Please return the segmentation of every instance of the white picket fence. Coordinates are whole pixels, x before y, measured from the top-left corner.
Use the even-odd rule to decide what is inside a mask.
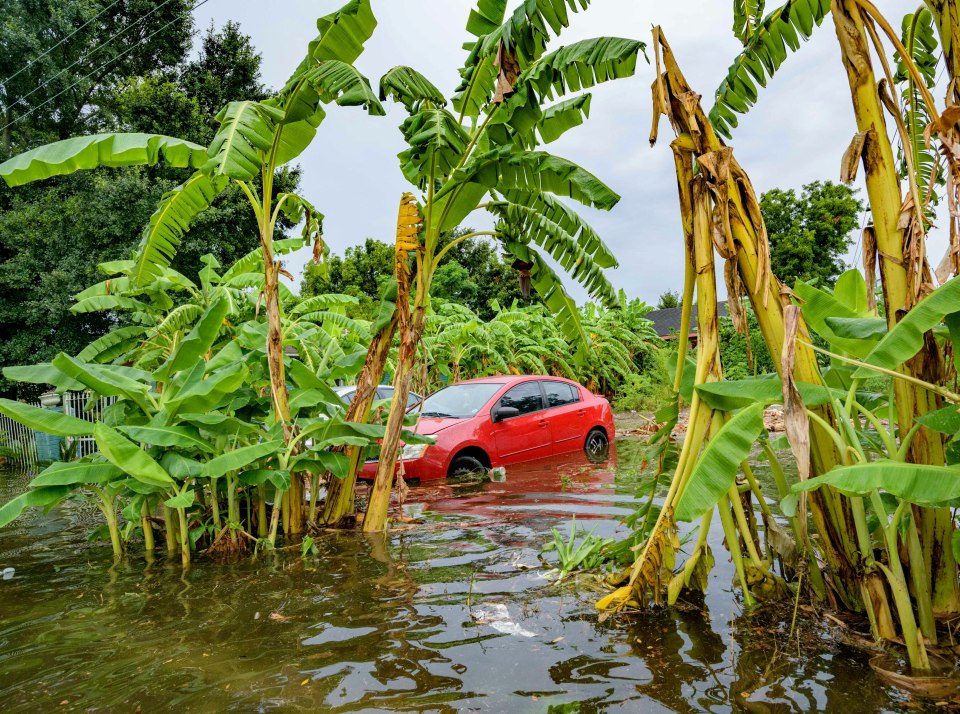
[[[14,466],[23,469],[36,466],[38,461],[35,435],[32,430],[14,421],[4,414],[0,414],[0,431],[3,435],[2,446],[10,450],[9,460]],[[38,402],[28,402],[32,406],[40,406]]]
[[[0,432],[4,436],[2,444],[12,452],[8,458],[17,468],[26,469],[36,467],[39,462],[35,432],[4,415],[0,414]],[[94,400],[90,391],[68,392],[64,394],[62,404],[65,414],[91,422],[99,421],[102,417],[105,408],[116,401],[116,397],[102,397]],[[66,444],[76,443],[76,458],[86,456],[97,451],[96,443],[92,436],[65,439]],[[39,402],[27,402],[33,406],[40,406]]]
[[[102,397],[92,401],[92,392],[86,391],[84,392],[67,392],[64,396],[63,405],[65,414],[91,422],[96,422],[102,419],[103,412],[106,407],[116,402],[116,397]],[[92,436],[85,436],[72,439],[76,444],[76,458],[81,458],[97,451],[96,442]]]

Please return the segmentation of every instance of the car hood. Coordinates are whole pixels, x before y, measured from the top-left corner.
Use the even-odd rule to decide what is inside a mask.
[[[462,419],[443,417],[420,417],[415,430],[417,433],[425,435],[433,435],[441,431],[457,424],[462,423],[467,420]]]

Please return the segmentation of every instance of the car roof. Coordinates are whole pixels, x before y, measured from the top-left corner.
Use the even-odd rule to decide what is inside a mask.
[[[572,384],[577,384],[563,377],[557,377],[546,375],[501,375],[497,376],[491,376],[459,381],[447,386],[452,386],[462,384],[493,383],[506,385],[510,385],[534,379],[566,382]]]

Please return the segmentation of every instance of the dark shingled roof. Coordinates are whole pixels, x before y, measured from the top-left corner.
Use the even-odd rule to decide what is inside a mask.
[[[663,338],[673,337],[679,332],[682,307],[659,309],[648,313],[644,316],[653,322],[658,335]],[[695,303],[691,320],[691,334],[697,334],[697,314]],[[718,302],[718,316],[723,317],[728,315],[727,302]]]

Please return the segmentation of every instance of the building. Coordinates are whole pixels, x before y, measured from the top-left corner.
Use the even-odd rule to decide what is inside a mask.
[[[658,335],[665,340],[677,339],[680,328],[682,307],[654,310],[644,316],[653,322]],[[690,332],[687,336],[691,346],[695,346],[697,342],[697,307],[694,303],[691,319]],[[720,317],[728,316],[727,301],[718,302],[718,313]]]

